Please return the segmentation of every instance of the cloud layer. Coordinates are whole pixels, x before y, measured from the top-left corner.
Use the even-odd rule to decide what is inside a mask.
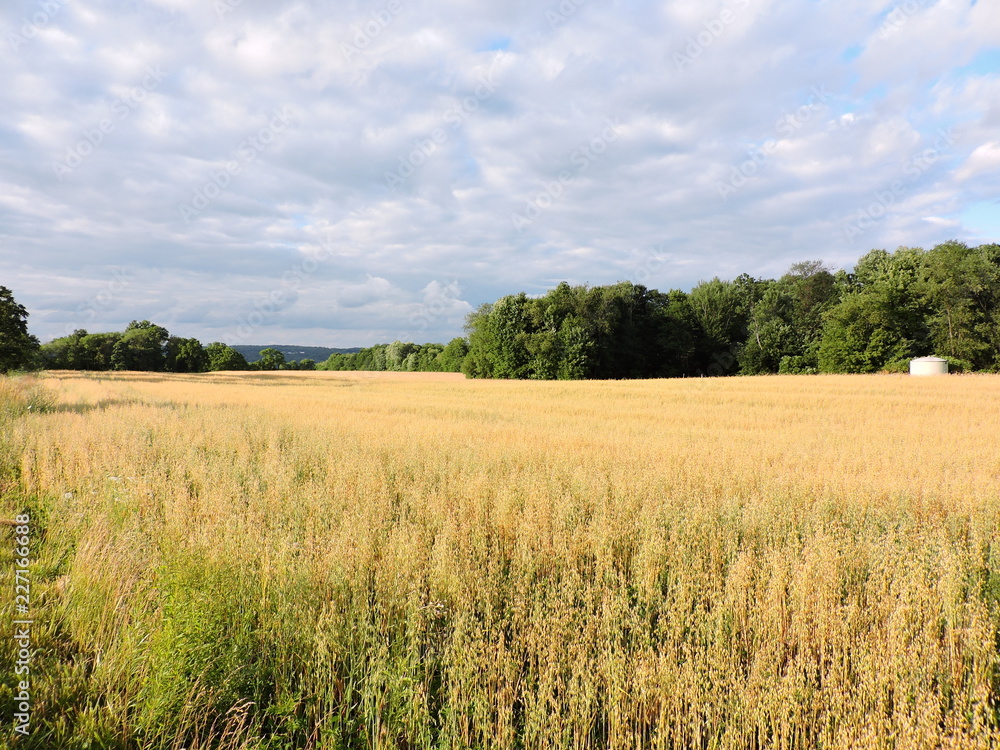
[[[818,0],[790,3],[756,0],[645,2],[639,0],[479,3],[450,0],[303,1],[231,0],[17,0],[1,10],[0,167],[0,280],[29,308],[32,330],[44,340],[76,329],[120,329],[132,318],[150,318],[181,335],[239,343],[279,342],[339,346],[365,345],[397,338],[441,342],[459,334],[467,311],[510,291],[541,292],[562,280],[597,284],[632,279],[660,289],[687,288],[704,278],[781,274],[791,262],[816,258],[846,266],[872,247],[995,241],[1000,180],[1000,6],[991,2]]]

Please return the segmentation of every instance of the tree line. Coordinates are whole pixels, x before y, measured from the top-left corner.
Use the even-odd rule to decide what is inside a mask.
[[[204,347],[198,339],[173,336],[165,328],[147,320],[131,322],[123,332],[109,332],[91,333],[81,328],[66,336],[58,338],[41,346],[37,355],[38,364],[45,369],[102,371],[125,370],[157,372],[194,373],[221,370],[276,369],[268,362],[266,367],[252,367],[244,356],[228,345],[216,341]]]
[[[477,309],[468,319],[469,351],[461,369],[470,377],[555,379],[648,378],[711,375],[783,373],[864,373],[907,370],[910,358],[934,354],[947,358],[955,371],[1000,371],[1000,244],[972,247],[952,240],[930,249],[901,247],[892,253],[875,249],[861,258],[852,272],[835,271],[819,261],[796,263],[780,279],[757,279],[745,274],[727,282],[716,278],[699,284],[687,293],[676,289],[665,293],[629,282],[593,287],[561,284],[543,296],[511,295]]]
[[[121,370],[154,372],[195,373],[214,371],[342,370],[459,372],[469,348],[466,340],[458,337],[447,345],[430,343],[421,345],[397,341],[387,344],[379,344],[351,353],[334,353],[325,361],[317,364],[313,359],[287,360],[282,352],[272,346],[260,350],[258,360],[250,362],[234,347],[216,341],[204,347],[198,339],[171,335],[167,329],[149,321],[132,321],[123,332],[90,333],[82,329],[42,345],[27,330],[27,311],[15,302],[9,290],[0,286],[0,318],[7,323],[0,331],[0,372],[21,369],[108,371]]]
[[[1000,371],[1000,244],[971,247],[952,240],[930,249],[902,247],[893,252],[873,250],[861,258],[851,272],[831,269],[818,260],[796,263],[779,279],[756,279],[744,273],[730,282],[717,278],[699,283],[690,291],[662,292],[629,282],[603,286],[572,286],[564,282],[541,297],[513,294],[477,308],[466,320],[467,338],[456,338],[447,344],[394,342],[331,357],[318,364],[309,359],[286,361],[282,352],[268,347],[252,365],[231,346],[216,341],[204,347],[197,339],[173,336],[164,328],[148,321],[132,321],[124,332],[92,333],[80,330],[42,345],[27,330],[27,311],[15,301],[10,290],[0,286],[0,371],[24,368],[158,371],[188,373],[224,370],[338,370],[462,372],[472,378],[613,379],[773,373],[863,373],[906,370],[911,358],[933,354],[945,357],[957,371]]]
[[[345,354],[333,354],[324,362],[317,365],[316,369],[332,371],[390,371],[413,372],[460,372],[469,349],[467,340],[460,337],[454,339],[446,345],[430,343],[421,345],[412,343],[396,341],[389,344],[378,344],[355,353]]]
[[[431,371],[459,372],[468,348],[464,339],[458,338],[446,346],[432,343],[421,345],[396,341],[389,344],[379,344],[353,353],[333,354],[325,361],[317,364],[313,359],[287,360],[282,352],[272,347],[261,349],[258,360],[250,362],[235,348],[218,341],[203,347],[197,339],[171,336],[166,329],[148,321],[132,321],[123,333],[89,333],[83,329],[39,347],[36,359],[43,369],[99,370],[123,370],[184,373],[220,371],[332,370]]]

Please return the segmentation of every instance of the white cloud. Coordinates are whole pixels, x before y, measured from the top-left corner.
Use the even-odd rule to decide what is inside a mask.
[[[1000,169],[1000,142],[989,142],[983,144],[975,149],[955,173],[955,178],[962,183],[982,173],[989,173],[996,174]]]
[[[955,218],[966,206],[995,196],[1000,165],[1000,76],[986,61],[1000,20],[996,3],[918,0],[915,12],[891,15],[893,4],[865,2],[783,4],[755,0],[584,3],[553,26],[547,13],[560,7],[519,1],[483,5],[457,0],[361,0],[333,5],[294,0],[228,2],[225,14],[198,0],[141,0],[124,13],[119,0],[73,0],[36,37],[0,48],[6,83],[0,93],[0,278],[32,312],[32,330],[47,339],[80,322],[80,307],[124,268],[134,281],[108,305],[87,313],[87,328],[121,328],[133,317],[149,318],[206,340],[226,337],[276,288],[289,292],[252,332],[263,342],[358,345],[403,335],[444,341],[460,333],[463,315],[479,304],[522,289],[535,294],[560,281],[606,283],[629,277],[658,288],[684,288],[717,274],[779,275],[791,262],[817,257],[847,265],[871,247],[933,244],[964,232]],[[898,181],[904,187],[880,220],[849,242],[841,227]],[[329,259],[293,289],[280,280],[308,254],[324,249]],[[16,33],[35,4],[20,0],[0,10],[0,33]],[[270,138],[264,131],[276,110],[293,109],[296,121]],[[138,101],[128,99],[153,65],[166,77]],[[533,202],[544,205],[528,227],[513,227],[510,216]],[[186,222],[178,205],[193,202],[201,190],[208,204]],[[52,165],[73,150],[80,161],[60,180]],[[104,118],[115,126],[96,145],[83,143]],[[617,119],[617,138],[599,142],[609,119]],[[717,185],[740,182],[724,199]],[[123,99],[132,105],[123,119],[115,108]],[[217,177],[234,160],[239,173]],[[935,158],[913,167],[929,147]],[[939,149],[939,129],[952,134]]]
[[[923,217],[923,221],[945,228],[950,231],[960,230],[961,226],[961,222],[959,221],[942,217],[932,216]]]

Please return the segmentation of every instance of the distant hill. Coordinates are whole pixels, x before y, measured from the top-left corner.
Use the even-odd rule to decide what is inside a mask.
[[[260,359],[259,352],[267,348],[273,348],[284,354],[286,361],[312,359],[318,363],[326,360],[333,353],[347,354],[360,352],[361,348],[333,348],[310,346],[298,346],[270,344],[272,345],[232,345],[232,348],[242,354],[248,362],[254,362]]]

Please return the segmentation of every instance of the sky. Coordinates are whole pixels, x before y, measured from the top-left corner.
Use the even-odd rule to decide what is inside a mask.
[[[511,292],[540,295],[560,282],[599,285],[628,280],[665,291],[741,274],[776,279],[794,262],[818,259],[846,269],[871,248],[930,247],[952,238],[974,245],[1000,240],[1000,4],[995,0],[665,0],[492,0],[300,0],[5,0],[0,16],[0,280],[30,312],[29,329],[44,342],[71,332],[122,330],[132,319],[150,319],[178,335],[233,344],[277,343],[348,347],[398,340],[445,342],[460,334],[468,312]]]

